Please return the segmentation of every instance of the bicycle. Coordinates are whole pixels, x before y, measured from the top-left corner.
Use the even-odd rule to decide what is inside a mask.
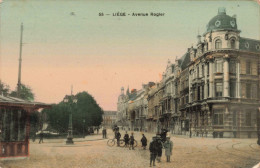
[[[120,147],[124,147],[125,145],[125,140],[124,139],[120,139]],[[134,140],[134,147],[137,147],[138,144],[136,140]],[[130,146],[130,141],[128,145]]]
[[[115,146],[113,145],[117,144],[117,139],[115,138],[111,139],[110,138],[107,142],[107,145],[110,147]],[[125,146],[125,142],[124,139],[120,139],[119,141],[119,145],[120,147],[124,147]],[[138,144],[136,140],[134,140],[134,147],[137,147]]]
[[[115,138],[111,139],[110,138],[107,142],[107,145],[111,147],[115,145],[116,143],[117,145],[117,139]],[[121,146],[121,147],[125,145],[123,144],[125,144],[123,139],[120,139],[119,142],[119,146]]]

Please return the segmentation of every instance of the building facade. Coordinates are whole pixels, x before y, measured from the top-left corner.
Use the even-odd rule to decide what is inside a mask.
[[[196,48],[190,47],[184,55],[178,59],[176,59],[174,64],[168,61],[162,80],[153,87],[149,88],[147,94],[148,112],[146,118],[147,131],[152,132],[160,132],[160,128],[166,128],[173,134],[180,134],[192,136],[213,137],[223,137],[246,138],[257,137],[257,123],[259,114],[260,80],[260,41],[252,39],[246,38],[240,36],[240,30],[238,29],[236,17],[227,15],[225,8],[219,8],[217,15],[210,20],[207,25],[206,32],[202,35],[197,35],[197,41]]]
[[[103,119],[102,126],[107,127],[111,127],[116,124],[117,116],[117,111],[104,111],[104,112],[102,116]]]

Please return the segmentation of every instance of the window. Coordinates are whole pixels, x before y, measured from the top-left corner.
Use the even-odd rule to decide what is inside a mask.
[[[189,101],[189,97],[190,96],[186,95],[186,103],[190,102]]]
[[[215,49],[220,49],[222,47],[222,43],[220,39],[219,39],[215,41]]]
[[[217,84],[216,82],[216,88],[215,86],[216,90],[216,95],[215,93],[216,97],[222,97],[223,87],[223,86],[222,82],[218,82]]]
[[[199,66],[197,66],[197,78],[199,78],[200,77],[199,72]]]
[[[197,100],[200,100],[200,86],[198,86],[197,89],[198,89],[197,94]]]
[[[246,84],[246,98],[251,98],[251,84]]]
[[[207,93],[208,93],[207,97],[209,97],[210,88],[209,87],[209,83],[207,83]]]
[[[230,97],[236,97],[236,82],[235,81],[231,81],[230,84]]]
[[[205,73],[204,69],[204,65],[202,65],[202,77],[204,77],[204,71]]]
[[[207,75],[209,75],[209,63],[207,63]]]
[[[213,124],[216,125],[223,125],[223,110],[214,110]]]
[[[230,41],[230,45],[232,49],[235,49],[235,39],[231,39]]]
[[[235,60],[231,60],[229,64],[229,72],[232,73],[236,73],[236,61]]]
[[[246,63],[246,74],[251,74],[251,63],[252,62],[248,61]]]
[[[245,118],[246,122],[245,120],[246,124],[245,122],[246,126],[251,126],[251,112],[246,112],[246,117]]]
[[[201,94],[203,100],[204,98],[204,85],[202,85]]]
[[[215,72],[218,73],[222,73],[223,71],[223,65],[222,60],[216,60],[215,65]]]
[[[258,95],[257,96],[258,92],[257,89],[258,91],[257,84],[252,84],[252,97],[253,99],[257,99]]]

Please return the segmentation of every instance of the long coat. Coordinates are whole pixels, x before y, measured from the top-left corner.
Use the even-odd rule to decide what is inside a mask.
[[[167,156],[172,155],[173,143],[172,141],[166,141],[164,144],[165,151],[165,155]]]

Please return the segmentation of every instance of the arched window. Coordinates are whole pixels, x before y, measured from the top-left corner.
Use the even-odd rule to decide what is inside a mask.
[[[230,41],[230,45],[232,49],[233,49],[237,48],[235,46],[235,39],[231,39]]]
[[[220,49],[222,47],[222,43],[220,39],[219,39],[215,41],[215,49]]]

